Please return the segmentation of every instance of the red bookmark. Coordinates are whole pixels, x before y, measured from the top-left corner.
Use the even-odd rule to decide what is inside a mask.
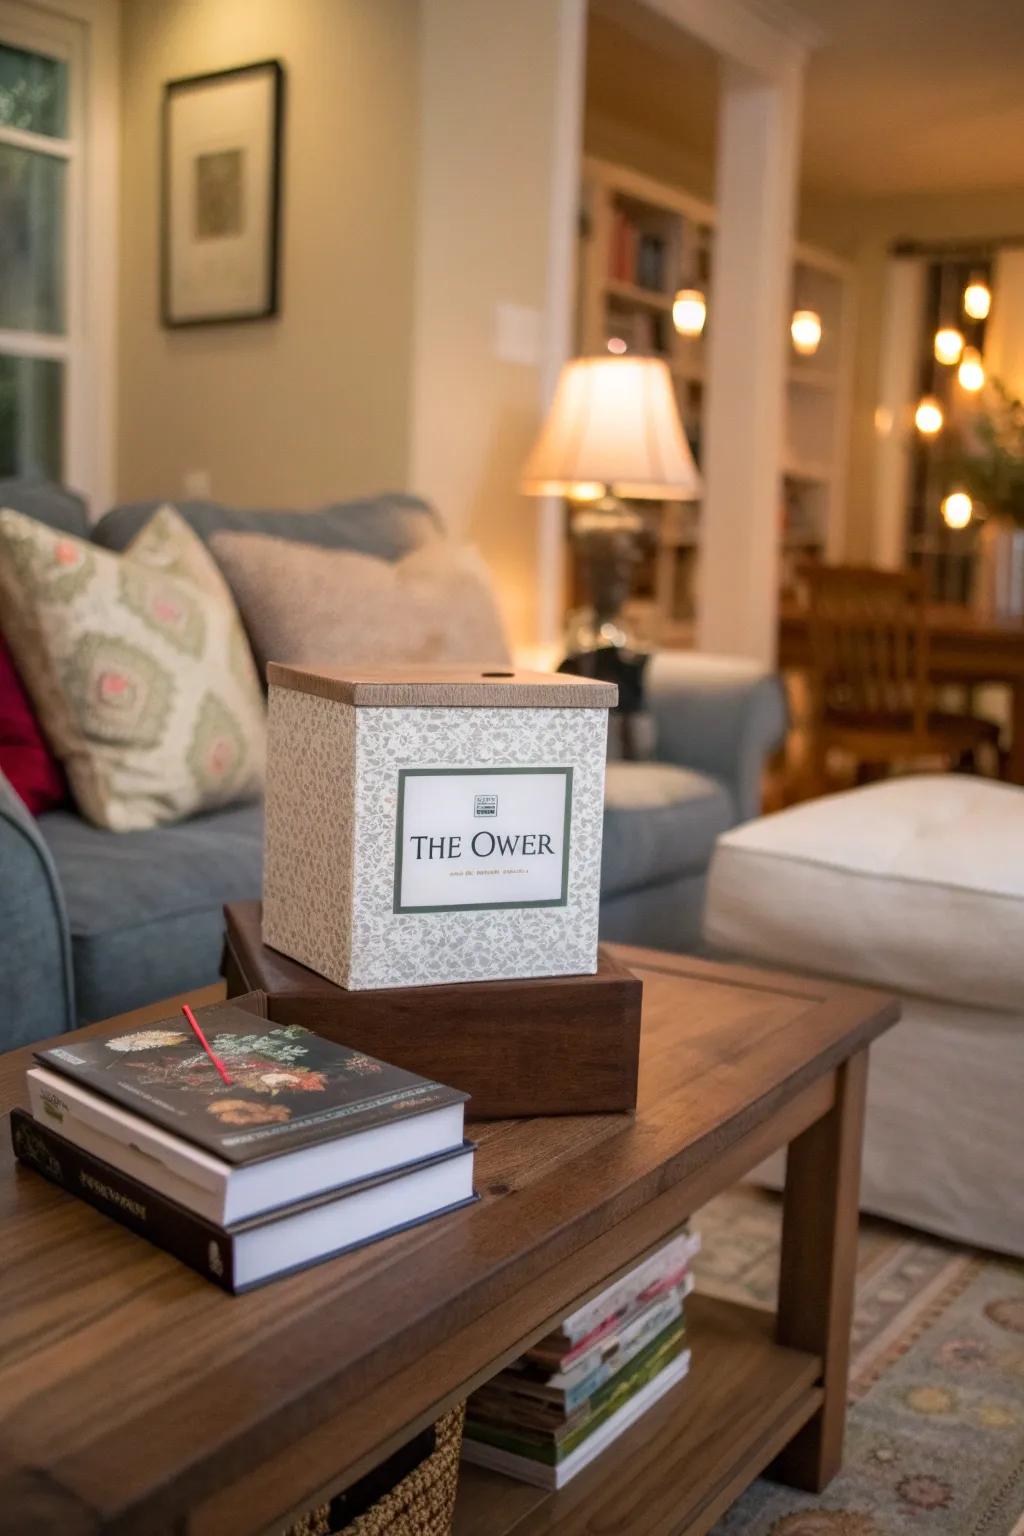
[[[232,1086],[232,1080],[221,1061],[211,1048],[189,1005],[185,1004],[181,1007],[183,1013],[224,1082],[227,1086]]]

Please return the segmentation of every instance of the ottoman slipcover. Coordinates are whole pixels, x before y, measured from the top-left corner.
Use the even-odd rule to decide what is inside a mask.
[[[872,1052],[862,1192],[862,1207],[964,1241],[1024,1254],[1024,852],[1024,789],[958,774],[901,778],[809,802],[738,827],[719,837],[710,871],[705,933],[714,947],[780,966],[868,984],[901,994],[904,1019]],[[778,1182],[777,1166],[765,1181]]]

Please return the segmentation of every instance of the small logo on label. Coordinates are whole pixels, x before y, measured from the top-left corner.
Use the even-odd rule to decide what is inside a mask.
[[[476,794],[474,798],[474,817],[496,817],[498,812],[498,797],[494,794]]]
[[[45,1091],[41,1095],[45,1114],[62,1124],[67,1107],[57,1096]]]

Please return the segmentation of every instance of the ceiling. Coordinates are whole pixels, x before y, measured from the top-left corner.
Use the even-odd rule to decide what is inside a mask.
[[[757,9],[797,23],[815,40],[806,76],[803,147],[803,183],[810,192],[844,198],[923,193],[958,193],[1024,186],[1024,0],[758,0]],[[592,0],[588,57],[588,104],[650,135],[675,140],[700,153],[713,155],[717,86],[713,54],[633,0]]]
[[[950,192],[1024,186],[1024,4],[1019,0],[786,0],[786,10],[814,27],[821,41],[811,56],[806,81],[803,179],[813,190],[868,195]]]

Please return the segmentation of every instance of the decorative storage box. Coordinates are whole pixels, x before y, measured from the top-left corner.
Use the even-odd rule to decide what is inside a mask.
[[[607,713],[618,697],[615,686],[567,676],[454,668],[316,672],[270,663],[263,941],[348,989],[367,989],[490,979],[594,973],[596,969]]]

